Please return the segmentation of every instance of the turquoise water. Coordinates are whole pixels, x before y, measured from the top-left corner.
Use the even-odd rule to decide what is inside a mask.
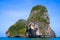
[[[60,38],[50,38],[50,40],[60,40]]]
[[[10,38],[4,37],[0,37],[0,40],[60,40],[60,38]]]
[[[0,37],[0,40],[31,40],[28,38],[10,38],[4,37]]]

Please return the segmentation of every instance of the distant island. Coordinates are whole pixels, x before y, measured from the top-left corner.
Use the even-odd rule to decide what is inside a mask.
[[[19,20],[9,28],[6,32],[7,37],[20,37],[27,38],[25,37],[30,38],[49,38],[56,37],[56,36],[55,32],[51,29],[50,25],[50,21],[47,8],[45,6],[41,5],[38,5],[33,7],[27,20],[21,19]],[[23,15],[24,15],[24,14],[23,13]]]

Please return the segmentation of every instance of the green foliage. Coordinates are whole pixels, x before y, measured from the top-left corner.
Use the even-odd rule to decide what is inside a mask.
[[[42,10],[46,12],[47,12],[46,6],[45,8],[43,5],[36,5],[38,6],[34,6],[31,11],[31,12],[35,10]]]
[[[16,36],[21,34],[25,34],[26,30],[26,21],[21,19],[22,20],[20,20],[13,25],[9,28],[10,32],[9,30],[10,33],[10,36]]]
[[[45,22],[43,23],[48,24],[50,23],[46,21],[50,19],[49,18],[48,16],[47,19],[42,18],[41,16],[45,14],[43,13],[47,14],[47,10],[44,6],[40,5],[36,5],[38,6],[34,6],[31,11],[30,15],[28,19],[28,22],[32,22],[31,21],[35,22],[39,21],[40,22]],[[39,12],[35,13],[31,13],[34,11],[35,11],[35,10]]]

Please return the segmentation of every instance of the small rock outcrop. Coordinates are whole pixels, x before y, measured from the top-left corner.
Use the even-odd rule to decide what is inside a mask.
[[[14,24],[7,30],[6,35],[9,37],[31,37],[36,38],[49,37],[56,37],[55,32],[51,29],[50,25],[50,21],[47,8],[41,5],[38,5],[33,7],[27,20],[21,19]]]
[[[25,33],[26,35],[26,20],[22,19],[19,20],[14,24],[7,30],[6,35],[9,37],[26,37]]]

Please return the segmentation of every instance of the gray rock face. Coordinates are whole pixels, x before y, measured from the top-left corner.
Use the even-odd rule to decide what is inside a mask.
[[[42,34],[38,26],[38,24],[34,24],[32,21],[27,28],[27,35],[28,33],[27,37],[37,37],[38,35],[38,38],[41,34],[42,36]]]
[[[41,5],[36,5],[38,6],[33,7],[31,11],[30,15],[28,19],[28,21],[29,25],[31,21],[32,22],[34,23],[34,27],[36,26],[36,23],[39,28],[36,29],[38,29],[38,33],[37,31],[34,32],[37,33],[37,34],[34,35],[40,34],[38,35],[42,35],[44,37],[55,37],[55,32],[51,29],[50,24],[50,22],[48,12],[46,8],[47,7],[45,7]],[[31,27],[32,30],[33,26],[29,26],[28,26],[28,28]],[[36,28],[34,28],[34,29],[35,29]]]

